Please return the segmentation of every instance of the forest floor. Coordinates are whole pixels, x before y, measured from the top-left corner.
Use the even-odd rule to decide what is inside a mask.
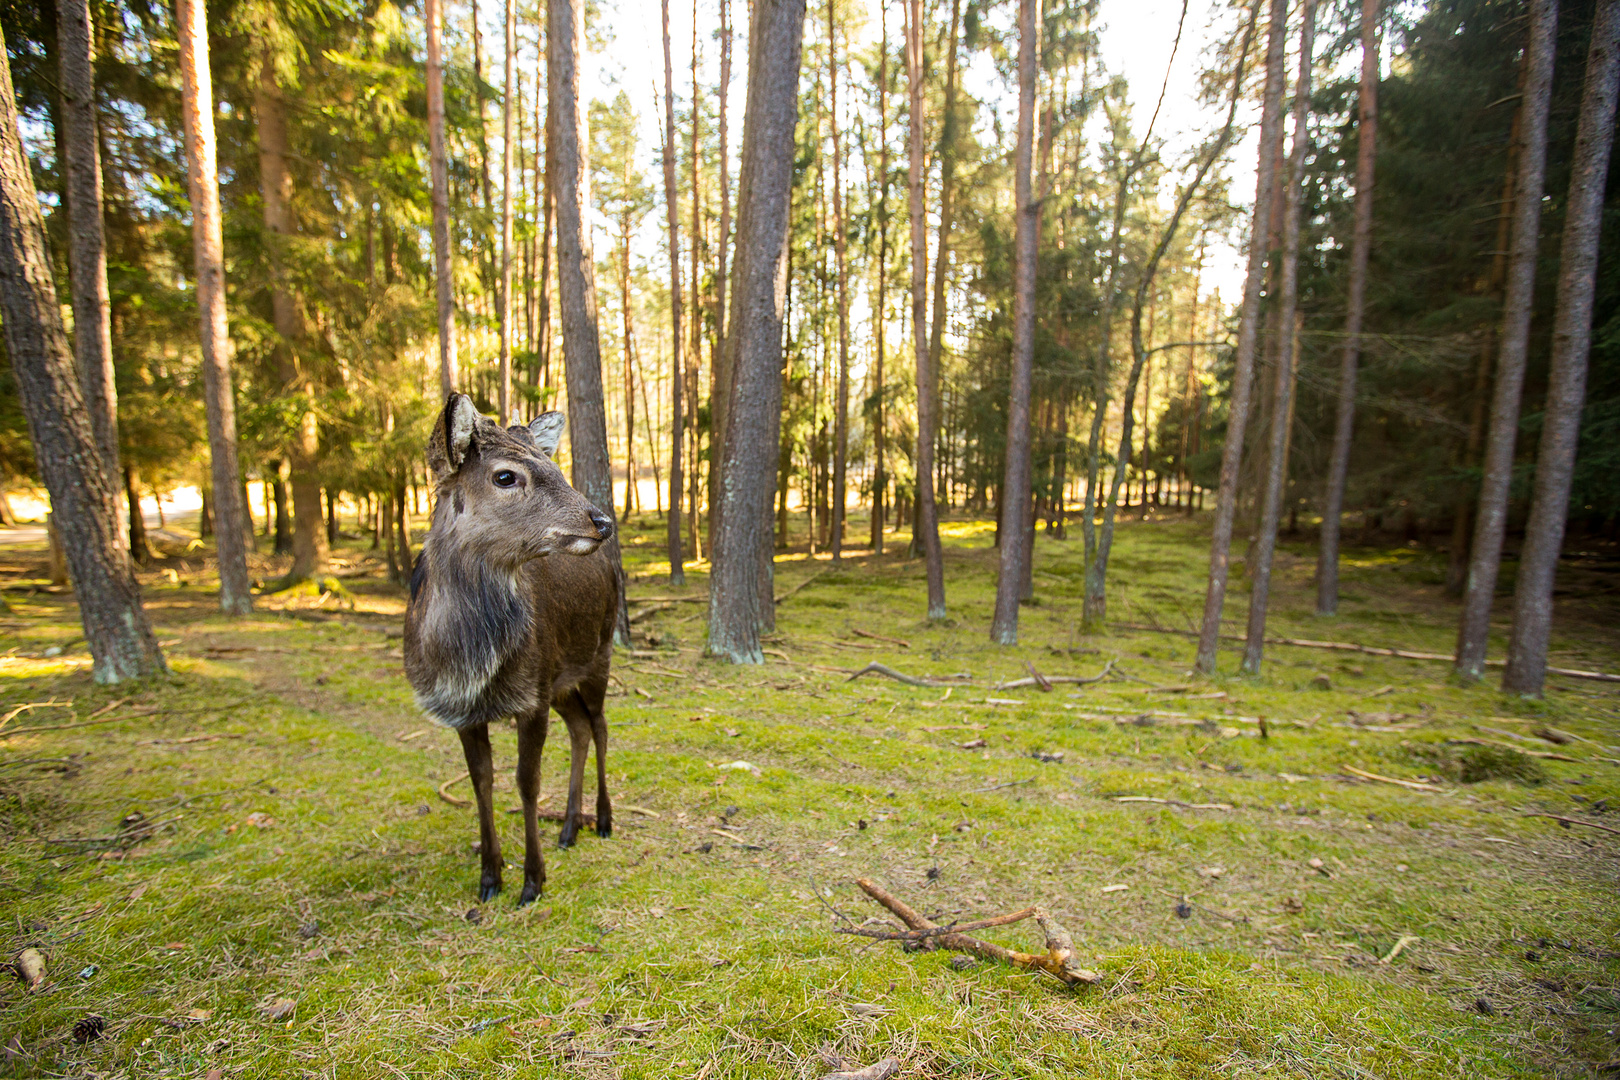
[[[1451,684],[1446,663],[1273,644],[1261,677],[1192,678],[1190,637],[1124,625],[1186,628],[1201,606],[1208,528],[1175,519],[1123,523],[1111,569],[1112,632],[1080,634],[1081,542],[1042,539],[1018,648],[988,643],[995,569],[990,522],[946,522],[949,622],[925,623],[923,570],[894,535],[884,557],[781,556],[777,629],[764,667],[734,668],[703,658],[705,604],[642,602],[636,650],[615,654],[608,772],[618,829],[548,855],[547,895],[516,909],[516,868],[498,900],[478,905],[475,814],[437,794],[465,770],[457,741],[418,713],[401,670],[402,595],[358,538],[340,544],[337,574],[353,598],[263,595],[251,618],[221,618],[199,552],[141,575],[174,676],[140,686],[93,686],[70,595],[46,588],[43,551],[28,545],[0,546],[0,906],[7,960],[34,948],[46,964],[38,986],[0,980],[0,1040],[11,1075],[91,1077],[822,1077],[836,1058],[857,1066],[895,1055],[905,1077],[1566,1077],[1612,1075],[1620,1065],[1620,684],[1555,677],[1544,702]],[[1311,546],[1285,542],[1278,554],[1273,634],[1447,653],[1456,611],[1440,594],[1442,557],[1415,546],[1349,551],[1343,615],[1329,622],[1310,615]],[[868,876],[939,921],[967,920],[1039,904],[1067,927],[1099,983],[1070,988],[1047,976],[834,932],[886,914],[854,884]],[[1603,548],[1565,560],[1554,664],[1620,672],[1618,555]],[[705,566],[672,591],[652,518],[625,533],[631,597],[702,597]],[[875,660],[912,675],[969,676],[948,690],[847,674]],[[513,731],[494,731],[500,807],[515,806]],[[1084,686],[997,688],[1027,674],[1095,676],[1112,662],[1109,678]],[[566,742],[553,739],[544,788],[560,806]],[[1027,922],[981,934],[1019,949],[1040,946]],[[508,867],[521,857],[521,828],[502,818]],[[1241,581],[1227,609],[1241,634]],[[1568,827],[1539,813],[1600,824]]]

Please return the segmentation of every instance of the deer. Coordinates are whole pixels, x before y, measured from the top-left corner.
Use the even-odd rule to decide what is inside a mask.
[[[517,784],[522,802],[525,848],[520,908],[541,896],[546,876],[538,828],[539,767],[553,707],[567,724],[571,752],[568,797],[557,845],[571,848],[580,830],[584,768],[593,740],[596,757],[595,829],[600,838],[612,835],[612,810],[606,784],[607,727],[603,710],[621,582],[616,563],[602,547],[615,531],[613,521],[571,486],[553,460],[566,423],[561,412],[544,412],[528,425],[501,426],[481,414],[466,395],[450,393],[426,447],[436,493],[429,530],[412,571],[404,630],[404,666],[418,705],[429,717],[459,733],[477,805],[480,841],[479,901],[488,903],[502,891],[502,861],[493,805],[493,766],[488,724],[510,717],[516,720],[518,740]]]

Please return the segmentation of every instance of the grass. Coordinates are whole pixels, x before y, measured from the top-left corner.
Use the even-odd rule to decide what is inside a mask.
[[[1609,823],[1620,798],[1620,686],[1558,679],[1544,702],[1450,684],[1444,664],[1271,646],[1261,678],[1189,678],[1192,640],[1164,632],[1078,633],[1081,545],[1042,538],[1017,649],[988,644],[995,567],[990,523],[960,520],[946,525],[949,623],[925,624],[921,564],[859,552],[838,569],[798,551],[778,561],[779,592],[819,575],[782,605],[764,668],[733,668],[702,658],[704,606],[679,603],[638,624],[637,651],[616,655],[609,776],[620,824],[613,839],[548,853],[548,893],[531,909],[514,908],[521,830],[503,818],[508,893],[479,906],[473,812],[441,802],[434,790],[463,771],[458,744],[415,711],[398,659],[403,596],[358,542],[339,551],[345,596],[267,595],[251,618],[220,618],[196,554],[142,578],[175,675],[138,687],[94,687],[69,596],[44,590],[42,552],[1,548],[0,713],[41,701],[0,728],[0,901],[10,953],[36,947],[49,965],[40,990],[0,982],[0,1034],[10,1075],[229,1077],[821,1077],[829,1060],[899,1056],[906,1077],[1565,1077],[1613,1074],[1620,1003],[1613,835],[1525,816],[1542,811]],[[1278,557],[1273,627],[1281,634],[1446,651],[1454,622],[1432,554],[1413,547],[1351,551],[1344,614],[1330,623],[1309,616],[1311,550],[1285,544]],[[838,935],[835,926],[883,914],[853,884],[867,875],[945,920],[1042,905],[1066,925],[1101,984],[1076,990],[1008,968]],[[1115,621],[1185,627],[1201,599],[1205,536],[1197,524],[1174,520],[1123,524],[1110,575]],[[1561,607],[1555,664],[1620,671],[1612,586],[1590,569]],[[656,521],[626,532],[632,595],[666,595]],[[1052,691],[993,689],[1032,663],[1046,674],[1095,674],[1111,658],[1126,678]],[[874,659],[915,674],[970,673],[971,685],[945,692],[841,675]],[[513,731],[495,731],[499,804],[515,806]],[[1345,767],[1434,784],[1423,792],[1356,778]],[[79,1045],[72,1025],[92,1012],[107,1020],[103,1037]],[[1038,944],[1027,924],[984,933],[1021,949]],[[565,753],[552,747],[545,786],[559,804]],[[21,734],[20,728],[81,723],[121,698],[97,725]],[[1535,735],[1548,726],[1578,738],[1558,746]],[[684,593],[702,595],[706,568],[697,566]]]

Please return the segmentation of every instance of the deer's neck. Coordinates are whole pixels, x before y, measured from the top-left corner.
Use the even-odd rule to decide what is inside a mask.
[[[520,576],[502,573],[472,559],[459,558],[430,541],[425,545],[412,580],[412,603],[422,606],[418,624],[423,656],[429,659],[430,677],[417,686],[418,699],[424,710],[453,727],[469,726],[509,714],[516,702],[507,702],[497,679],[506,663],[525,643],[532,620],[531,606]]]

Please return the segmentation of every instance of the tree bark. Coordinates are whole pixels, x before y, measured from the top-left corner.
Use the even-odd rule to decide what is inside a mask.
[[[22,146],[7,51],[0,38],[0,318],[39,470],[51,497],[51,526],[59,532],[80,608],[81,623],[93,657],[93,679],[103,684],[168,672],[141,602],[140,591],[119,532],[116,488],[109,481],[61,317],[43,223],[30,165]]]
[[[432,197],[432,222],[439,347],[439,373],[441,394],[447,398],[457,387],[457,360],[454,330],[454,300],[451,264],[451,244],[449,214],[449,188],[445,142],[444,63],[442,44],[442,0],[424,0],[427,50],[426,94],[429,132]]]
[[[885,500],[888,481],[886,466],[885,423],[886,296],[887,291],[890,159],[887,138],[887,103],[888,89],[886,4],[880,6],[881,35],[878,74],[880,173],[878,209],[879,257],[877,267],[876,307],[873,316],[873,335],[875,343],[874,398],[874,468],[872,485],[871,546],[875,556],[882,556],[885,519]]]
[[[499,298],[499,369],[498,414],[502,426],[512,423],[512,357],[513,313],[512,295],[514,282],[513,261],[514,103],[517,86],[515,66],[516,50],[516,8],[514,0],[505,0],[505,57],[503,107],[503,182],[501,206],[501,282]]]
[[[635,377],[633,320],[632,315],[630,249],[632,226],[631,214],[627,211],[621,218],[619,262],[623,343],[623,378],[626,473],[627,480],[623,520],[627,522],[637,507],[639,493],[637,489],[638,468],[634,442],[635,428]],[[627,154],[625,164],[627,186],[633,162]]]
[[[1283,240],[1279,289],[1278,324],[1280,329],[1266,483],[1262,503],[1259,535],[1250,569],[1251,583],[1247,636],[1241,669],[1245,674],[1258,675],[1262,661],[1272,565],[1283,496],[1287,483],[1287,461],[1292,424],[1297,338],[1294,322],[1298,306],[1298,271],[1300,236],[1300,214],[1306,154],[1309,146],[1309,124],[1316,0],[1304,0],[1301,17],[1300,58],[1295,93],[1293,142],[1284,199]]]
[[[934,487],[935,439],[938,424],[937,405],[937,374],[932,364],[926,339],[927,246],[924,195],[923,17],[922,0],[905,0],[906,22],[906,58],[909,94],[909,168],[908,175],[911,242],[911,288],[912,328],[916,369],[918,422],[916,462],[916,500],[914,545],[921,548],[925,560],[927,583],[927,615],[930,620],[943,620],[946,616],[942,552],[938,529]]]
[[[116,382],[111,337],[111,310],[103,219],[103,192],[96,103],[93,75],[94,31],[88,0],[60,0],[58,24],[65,184],[70,226],[69,262],[74,326],[74,345],[91,425],[109,489],[117,492],[120,477]]]
[[[943,333],[946,320],[949,255],[954,209],[954,173],[958,132],[958,52],[960,33],[960,0],[952,0],[951,19],[948,41],[941,133],[938,148],[940,163],[940,200],[934,275],[932,284],[933,308],[929,340],[930,363],[936,375],[943,368]]]
[[[730,0],[720,0],[720,81],[718,89],[719,215],[716,261],[716,342],[712,357],[709,489],[709,530],[711,538],[717,530],[722,477],[721,458],[718,448],[723,447],[725,427],[729,413],[728,389],[732,382],[727,344],[727,283],[728,249],[731,237],[731,189],[729,169],[729,132],[728,95],[732,63],[733,28],[730,19]]]
[[[690,56],[692,91],[689,158],[691,185],[691,219],[690,302],[693,314],[690,320],[685,385],[687,396],[685,417],[689,434],[688,459],[688,509],[692,555],[697,561],[703,558],[704,543],[700,527],[701,435],[699,426],[700,370],[703,335],[703,299],[700,280],[704,238],[702,223],[700,132],[702,97],[698,75],[699,41],[697,0],[693,0],[692,45]]]
[[[671,43],[669,33],[669,0],[662,0],[663,40],[665,71],[663,162],[668,223],[672,339],[671,382],[671,448],[666,546],[670,565],[670,585],[685,585],[681,517],[683,482],[682,440],[684,435],[682,370],[683,318],[680,265],[679,209],[674,146],[675,133]]]
[[[584,24],[583,0],[548,0],[548,108],[553,131],[548,164],[557,205],[558,263],[573,486],[610,518],[615,518],[613,486],[608,448],[593,256],[588,229],[589,202],[586,121],[580,104],[578,60],[583,46]],[[616,638],[628,644],[629,630],[619,539],[616,533],[603,544],[621,582]]]
[[[1013,334],[1005,466],[1002,495],[998,582],[990,639],[1005,646],[1018,643],[1018,612],[1028,554],[1025,535],[1031,523],[1031,406],[1036,258],[1039,235],[1039,207],[1033,196],[1032,178],[1036,81],[1040,50],[1041,0],[1020,0],[1018,65],[1019,93],[1015,171],[1015,244]]]
[[[830,127],[832,135],[832,226],[834,237],[839,360],[835,404],[835,417],[830,546],[833,562],[841,561],[847,506],[848,405],[849,391],[849,309],[847,263],[847,241],[842,188],[842,145],[838,107],[838,56],[835,0],[828,0],[827,8]]]
[[[1530,0],[1530,22],[1526,51],[1529,60],[1524,90],[1519,175],[1515,187],[1513,231],[1496,375],[1477,514],[1456,650],[1455,672],[1463,681],[1476,682],[1483,676],[1489,628],[1505,530],[1532,309],[1547,142],[1547,126],[1556,44],[1557,0]]]
[[[732,351],[731,409],[723,451],[722,505],[713,547],[708,653],[735,663],[762,663],[759,631],[766,608],[773,605],[769,568],[772,555],[771,505],[777,461],[759,449],[780,444],[783,346],[782,338],[800,65],[805,17],[805,0],[754,0],[749,35],[748,90],[738,191],[737,236],[727,344]]]
[[[1229,571],[1230,551],[1244,438],[1249,414],[1267,251],[1267,227],[1270,219],[1276,151],[1282,136],[1282,98],[1285,84],[1284,57],[1287,29],[1287,0],[1270,0],[1266,77],[1257,160],[1256,195],[1250,231],[1248,261],[1236,349],[1228,422],[1215,510],[1206,597],[1195,663],[1197,671],[1214,674],[1221,618]]]
[[[225,291],[220,199],[217,178],[214,120],[206,18],[202,0],[177,0],[177,26],[183,94],[183,110],[190,199],[193,221],[195,290],[200,318],[200,340],[213,485],[218,502],[216,527],[221,609],[228,614],[245,614],[252,610],[251,588],[245,560],[244,511],[238,457]]]
[[[326,573],[330,549],[322,530],[321,490],[317,467],[319,445],[318,420],[314,407],[315,385],[299,348],[306,335],[300,299],[290,280],[284,257],[287,240],[297,229],[292,205],[293,183],[288,163],[288,144],[284,108],[273,57],[267,54],[262,60],[254,94],[264,224],[271,271],[272,319],[277,338],[272,355],[283,392],[304,400],[296,430],[287,444],[294,523],[292,546],[293,560],[288,581],[307,580]]]
[[[1553,586],[1565,528],[1585,394],[1605,190],[1614,133],[1617,87],[1620,82],[1620,0],[1598,0],[1589,49],[1565,215],[1548,387],[1530,514],[1516,580],[1514,619],[1502,689],[1538,698],[1542,693],[1553,614]]]
[[[1333,440],[1324,499],[1317,572],[1317,615],[1337,615],[1341,525],[1354,425],[1356,389],[1371,237],[1377,130],[1377,97],[1379,81],[1380,0],[1362,0],[1361,27],[1361,70],[1358,97],[1358,146],[1352,246],[1348,280],[1345,338]]]

